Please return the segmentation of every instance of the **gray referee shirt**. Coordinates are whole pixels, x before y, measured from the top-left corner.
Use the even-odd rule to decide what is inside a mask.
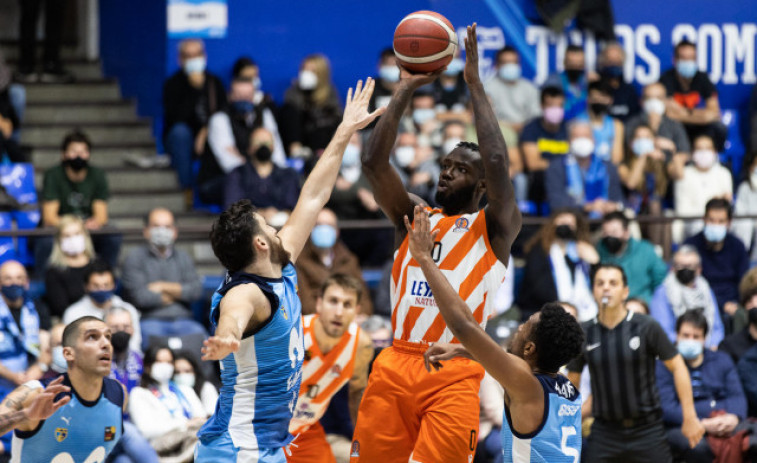
[[[642,418],[661,411],[659,395],[656,384],[655,363],[657,358],[666,361],[677,355],[677,350],[656,320],[648,316],[634,313],[629,311],[624,320],[612,329],[606,328],[595,318],[582,324],[586,339],[581,355],[568,364],[568,371],[581,373],[584,365],[588,363],[593,397],[593,415],[597,418],[609,421],[617,421]]]

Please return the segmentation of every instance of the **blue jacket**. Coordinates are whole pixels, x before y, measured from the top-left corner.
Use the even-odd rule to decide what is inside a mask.
[[[750,412],[749,416],[754,416],[757,411],[757,345],[753,346],[742,356],[737,365],[737,370],[750,407]]]
[[[709,391],[709,397],[695,400],[695,408],[699,419],[708,418],[713,410],[722,410],[735,415],[742,419],[746,417],[747,409],[746,398],[735,366],[729,355],[724,353],[705,349],[703,362],[700,366],[703,383]],[[682,412],[680,403],[675,389],[674,378],[671,372],[665,367],[664,363],[658,360],[656,368],[657,381],[663,413],[663,420],[666,425],[678,426],[682,425]]]
[[[749,255],[741,240],[730,233],[726,235],[723,248],[717,252],[708,248],[702,231],[686,240],[685,243],[694,246],[700,255],[701,261],[702,275],[709,283],[717,299],[718,305],[722,309],[726,302],[739,302],[738,286],[742,278],[749,268]]]
[[[672,343],[676,343],[676,319],[666,293],[664,284],[661,284],[655,291],[649,306],[650,310],[650,314],[661,326],[667,334]],[[717,307],[714,314],[714,322],[709,332],[709,337],[705,345],[706,348],[717,347],[724,338],[724,327]],[[715,297],[711,290],[713,301]]]

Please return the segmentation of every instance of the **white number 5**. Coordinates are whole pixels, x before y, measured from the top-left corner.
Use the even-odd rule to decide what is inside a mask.
[[[289,350],[289,357],[291,364],[291,368],[294,368],[298,361],[304,360],[304,352],[303,337],[301,333],[301,324],[298,326],[294,326],[291,331],[290,335]]]
[[[563,454],[569,457],[573,457],[574,463],[578,463],[580,458],[580,454],[578,449],[567,446],[567,442],[568,438],[577,434],[575,427],[569,426],[562,426],[561,429],[562,438],[561,436],[561,450]]]

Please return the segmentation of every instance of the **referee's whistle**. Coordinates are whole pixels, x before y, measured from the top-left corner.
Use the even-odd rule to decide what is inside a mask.
[[[606,308],[609,303],[609,297],[605,296],[601,298],[601,304],[603,308]]]

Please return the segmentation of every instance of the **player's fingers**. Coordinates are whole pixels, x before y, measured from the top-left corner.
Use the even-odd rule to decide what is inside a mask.
[[[346,101],[346,104],[349,105],[352,101],[352,94],[353,90],[351,86],[348,90]]]
[[[373,81],[371,77],[367,77],[369,78],[366,78],[365,85],[361,94],[360,93],[360,98],[361,102],[365,102],[369,99],[372,92],[373,85]]]
[[[404,215],[403,218],[406,229],[409,235],[412,233],[413,229],[411,224],[407,215]]]
[[[62,375],[57,378],[49,383],[48,382],[48,387],[56,385],[61,384],[64,378],[64,376]]]
[[[357,99],[359,95],[361,95],[362,90],[363,86],[363,81],[361,78],[357,83],[354,94],[355,95],[355,99]]]
[[[429,358],[427,354],[425,354],[424,357],[424,363],[425,367],[428,372],[431,372],[431,367],[429,362]]]
[[[71,389],[70,388],[59,383],[54,385],[53,386],[51,382],[46,389],[45,387],[45,393],[49,393],[53,395],[53,396],[63,392],[67,392]]]
[[[66,396],[53,403],[53,406],[56,410],[70,402],[71,398],[71,396]]]
[[[439,229],[432,231],[431,236],[432,241],[436,241],[436,239],[440,231],[441,230],[437,230]]]
[[[381,107],[372,112],[369,116],[369,119],[374,119],[380,116],[385,112],[387,108],[385,107]]]

